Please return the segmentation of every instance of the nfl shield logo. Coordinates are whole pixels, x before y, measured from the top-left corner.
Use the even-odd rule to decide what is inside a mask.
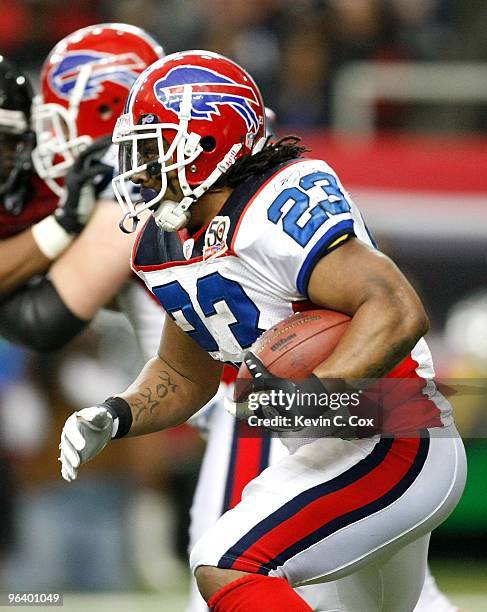
[[[194,239],[192,238],[188,238],[183,244],[183,254],[186,260],[190,259],[192,255],[194,246]]]

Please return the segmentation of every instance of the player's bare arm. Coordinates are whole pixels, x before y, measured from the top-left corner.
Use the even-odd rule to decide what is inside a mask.
[[[32,195],[18,215],[11,215],[10,226],[6,230],[8,235],[0,243],[0,295],[5,295],[22,286],[33,277],[47,271],[54,261],[58,259],[83,229],[90,217],[96,204],[96,199],[92,182],[94,178],[111,174],[113,168],[93,158],[110,144],[106,137],[96,141],[80,154],[65,179],[63,196],[59,198],[44,185],[37,176],[26,177],[24,181],[32,181]],[[32,226],[16,234],[16,223],[21,227]],[[89,169],[83,166],[89,162]],[[32,225],[36,219],[41,219]]]
[[[122,285],[130,276],[129,261],[133,238],[120,232],[115,223],[115,206],[112,200],[100,200],[92,217],[85,230],[59,258],[51,267],[48,276],[42,276],[36,284],[24,286],[0,301],[0,331],[5,338],[41,352],[46,352],[62,347],[86,326],[100,308],[115,296]]]
[[[97,203],[96,209],[88,225],[78,238],[53,265],[50,270],[50,279],[66,306],[78,317],[87,321],[91,319],[101,307],[113,297],[130,275],[130,253],[134,237],[121,233],[117,227],[118,211],[112,200],[102,200]]]
[[[176,426],[184,422],[211,399],[217,391],[223,367],[222,363],[213,359],[179,328],[170,318],[166,317],[161,339],[159,354],[148,362],[135,381],[120,397],[129,403],[132,413],[132,426],[128,435],[140,435]]]
[[[39,248],[35,240],[31,229],[30,228],[14,236],[0,241],[0,295],[6,295],[18,287],[23,285],[34,276],[47,270],[52,262]]]
[[[68,481],[76,479],[79,466],[96,456],[112,438],[128,435],[141,435],[175,426],[184,422],[213,397],[217,391],[223,367],[221,363],[214,360],[167,317],[162,333],[159,354],[147,363],[135,381],[125,392],[98,405],[73,413],[66,422],[61,435],[60,456],[63,477]]]
[[[428,320],[420,300],[412,286],[392,261],[386,256],[356,239],[350,239],[319,262],[312,273],[308,289],[310,298],[315,304],[349,314],[353,318],[349,327],[331,356],[313,372],[320,378],[341,378],[350,379],[379,377],[389,371],[410,352],[416,343],[428,330]]]

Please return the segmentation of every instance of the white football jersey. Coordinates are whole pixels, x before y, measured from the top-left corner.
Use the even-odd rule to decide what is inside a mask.
[[[307,285],[315,263],[341,241],[354,235],[372,244],[360,214],[333,171],[325,162],[317,160],[298,160],[257,179],[249,179],[236,188],[220,212],[204,231],[192,237],[159,232],[152,221],[147,224],[134,248],[133,267],[179,326],[216,359],[236,363],[240,362],[244,353],[262,332],[293,313],[293,304],[307,299]]]
[[[236,364],[240,363],[246,351],[263,332],[303,307],[308,298],[307,292],[310,276],[318,261],[352,236],[370,245],[375,245],[360,213],[331,167],[325,161],[300,159],[276,166],[260,177],[251,177],[236,187],[216,217],[201,231],[190,237],[187,232],[169,233],[160,231],[151,217],[140,234],[134,246],[132,266],[178,325],[215,359]],[[411,354],[388,376],[407,377],[412,373],[419,378],[432,379],[434,372],[430,353],[424,340],[420,341]],[[441,399],[430,403],[438,425],[449,423],[451,407]],[[438,392],[428,389],[428,399]]]

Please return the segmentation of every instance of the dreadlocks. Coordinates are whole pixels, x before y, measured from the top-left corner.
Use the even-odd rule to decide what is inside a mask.
[[[251,176],[261,174],[265,172],[270,168],[286,161],[302,157],[305,152],[310,150],[305,147],[298,144],[301,139],[296,136],[286,136],[277,141],[268,144],[259,152],[254,155],[247,155],[238,159],[224,175],[220,177],[213,187],[217,189],[224,187],[234,187]]]

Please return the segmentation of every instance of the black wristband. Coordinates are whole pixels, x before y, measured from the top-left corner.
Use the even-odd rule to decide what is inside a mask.
[[[129,404],[123,399],[119,397],[109,397],[102,403],[100,405],[106,408],[108,412],[112,415],[114,422],[118,420],[116,433],[112,438],[121,438],[128,434],[132,425],[132,413]]]

